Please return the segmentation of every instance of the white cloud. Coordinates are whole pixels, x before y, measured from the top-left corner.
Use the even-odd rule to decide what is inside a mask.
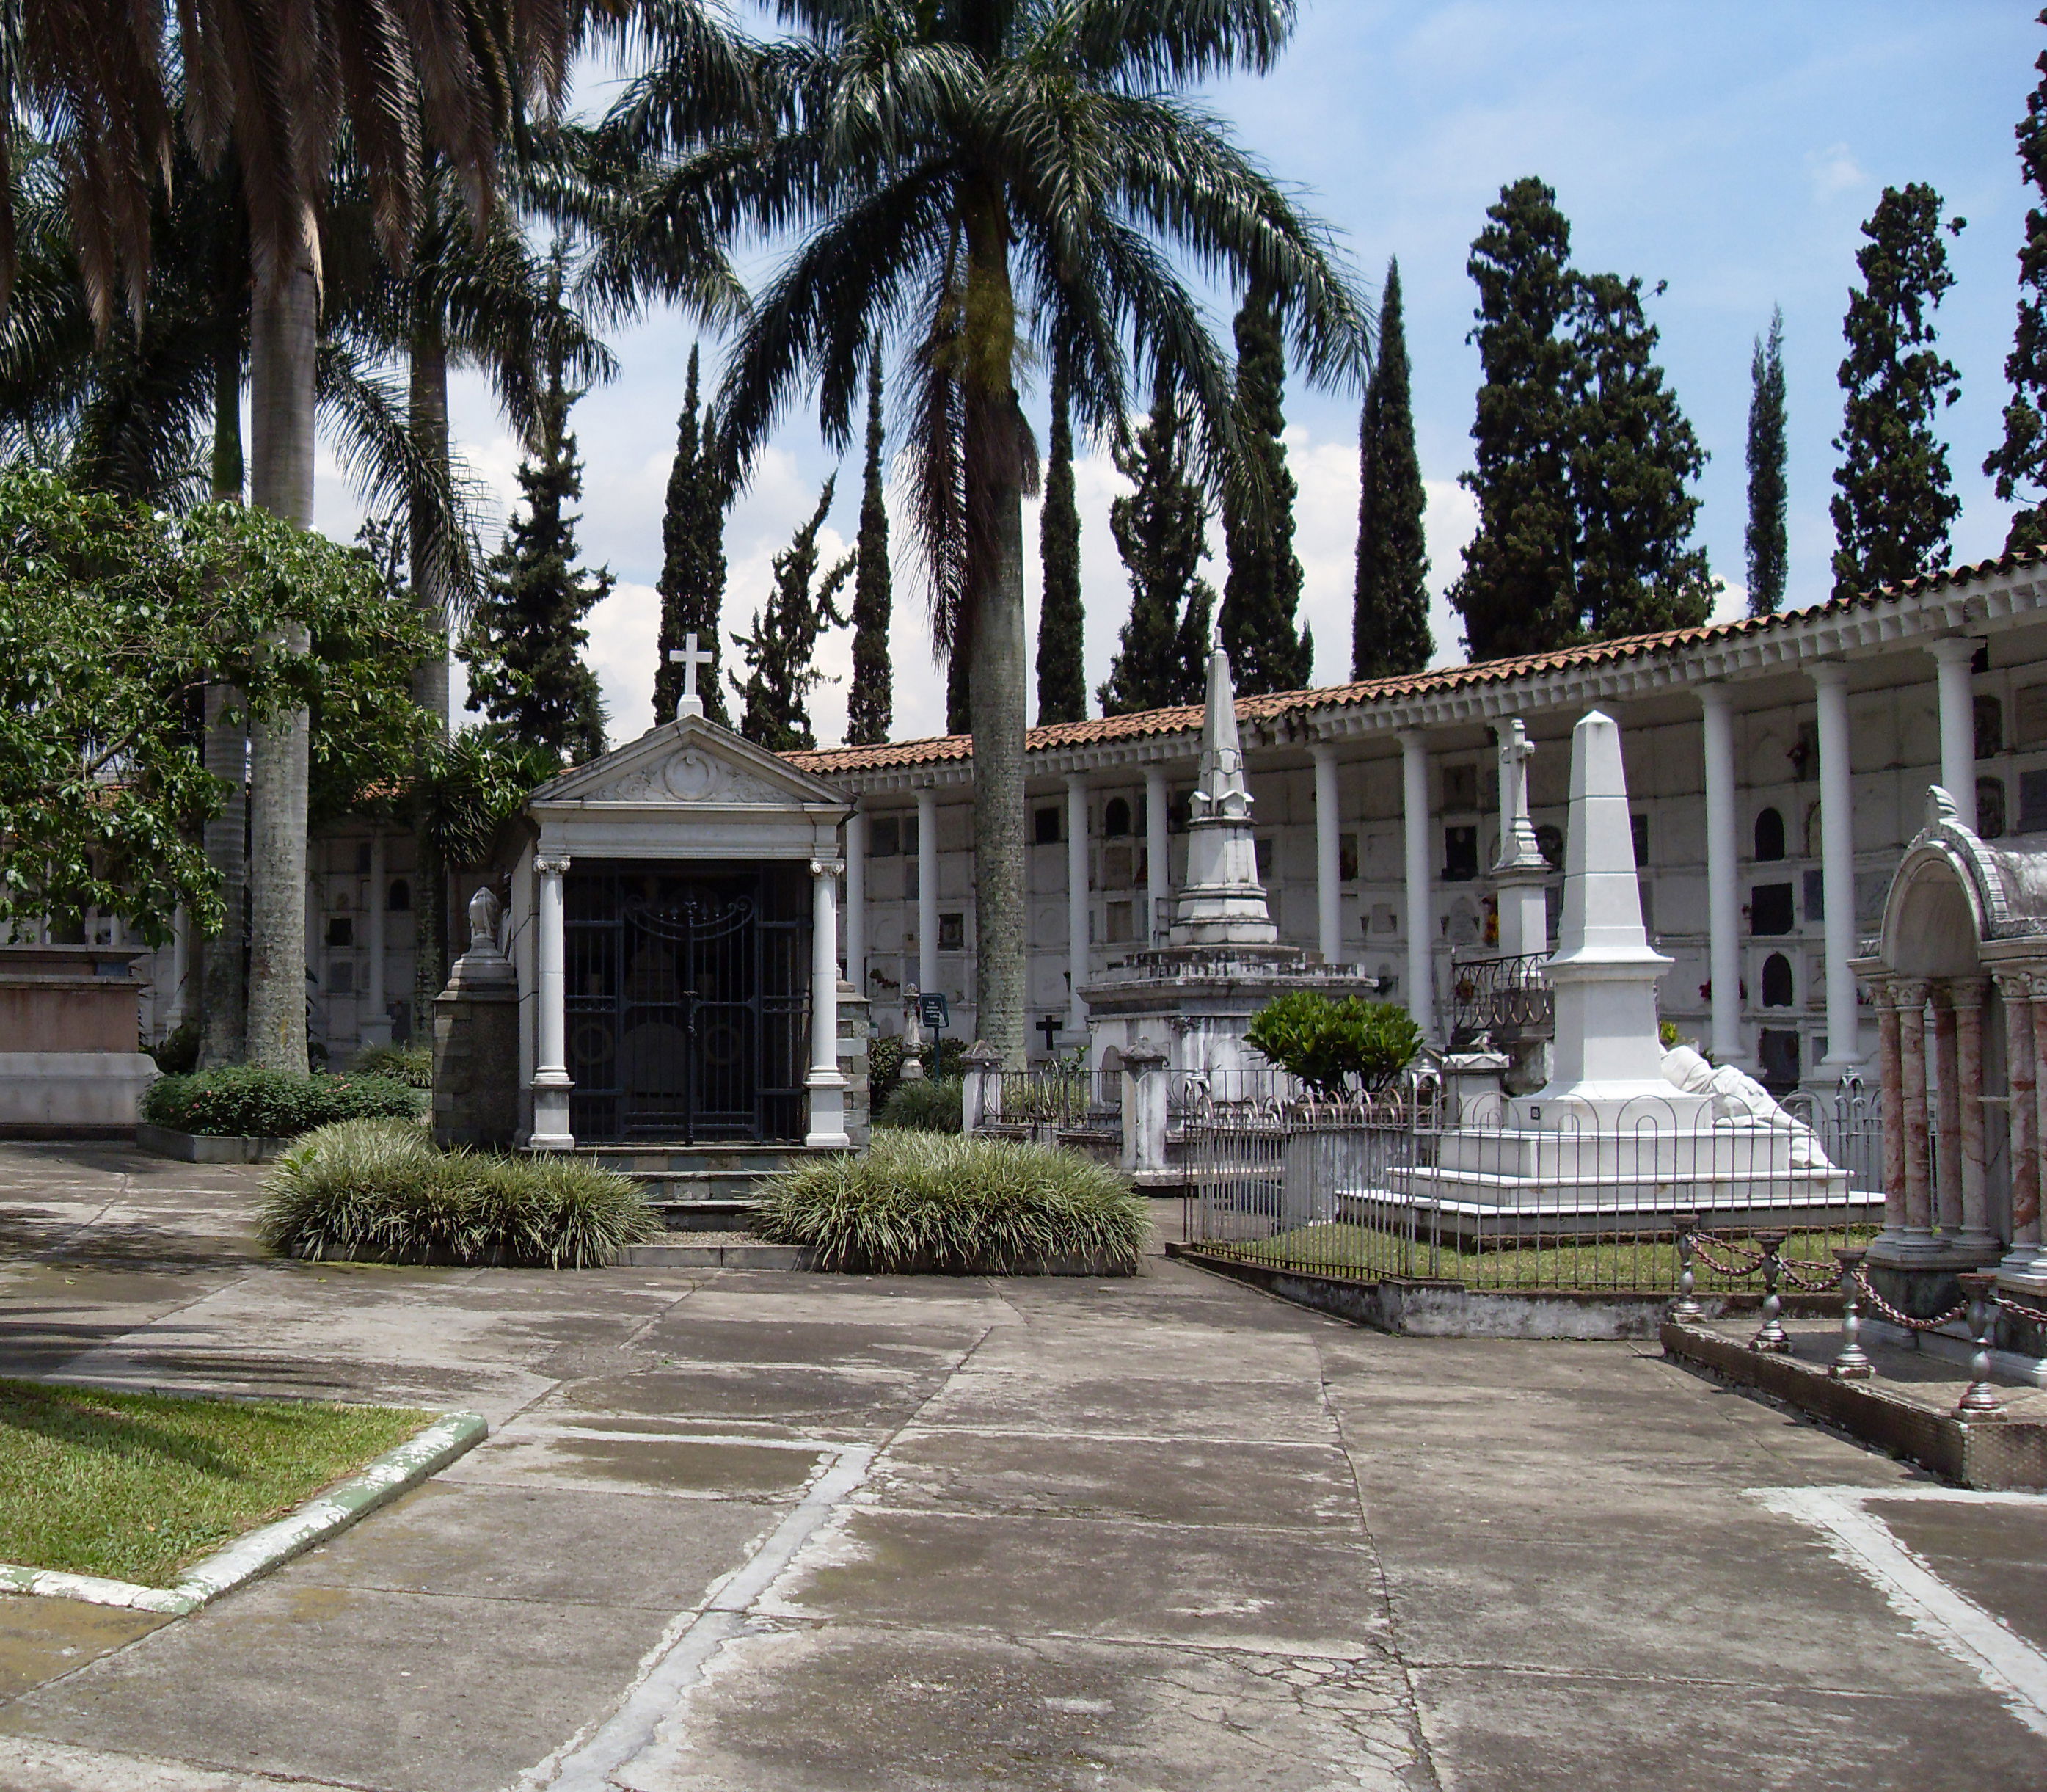
[[[1809,152],[1805,160],[1807,177],[1815,201],[1824,203],[1867,185],[1869,177],[1845,142],[1837,142],[1823,149]]]

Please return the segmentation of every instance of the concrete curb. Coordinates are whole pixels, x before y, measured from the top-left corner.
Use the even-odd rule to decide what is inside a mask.
[[[1396,1335],[1444,1337],[1486,1337],[1557,1341],[1644,1339],[1656,1337],[1673,1296],[1669,1292],[1473,1288],[1462,1283],[1396,1278],[1348,1278],[1260,1264],[1168,1241],[1166,1256],[1262,1290],[1283,1300]],[[1698,1298],[1710,1318],[1755,1308],[1758,1298],[1750,1295],[1701,1294]],[[1786,1295],[1784,1311],[1839,1312],[1839,1297]]]
[[[177,1616],[186,1615],[323,1542],[435,1474],[488,1436],[488,1424],[478,1413],[458,1411],[443,1414],[428,1426],[284,1519],[242,1537],[187,1569],[174,1588],[166,1589],[13,1564],[0,1564],[0,1593],[57,1597]]]
[[[1659,1337],[1666,1357],[1702,1370],[1739,1391],[1760,1393],[1833,1425],[1869,1445],[1920,1465],[1968,1488],[1999,1491],[2047,1489],[2047,1425],[2026,1419],[1959,1420],[1952,1413],[1892,1391],[1880,1380],[1835,1379],[1824,1367],[1778,1353],[1754,1351],[1740,1342],[1681,1322],[1666,1321]]]

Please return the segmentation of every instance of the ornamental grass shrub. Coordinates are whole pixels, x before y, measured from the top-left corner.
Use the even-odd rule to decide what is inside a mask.
[[[580,1159],[439,1151],[415,1121],[384,1118],[345,1121],[313,1131],[280,1159],[266,1180],[258,1225],[265,1243],[283,1254],[311,1260],[574,1268],[603,1267],[629,1245],[660,1236],[662,1224],[633,1182]]]
[[[963,1082],[956,1078],[933,1082],[899,1082],[873,1118],[876,1126],[956,1135],[963,1126]]]
[[[1147,1205],[1113,1168],[1070,1151],[1008,1140],[907,1130],[877,1131],[866,1152],[827,1159],[787,1169],[764,1185],[755,1223],[764,1240],[811,1248],[818,1268],[892,1273],[1031,1273],[1054,1259],[1087,1259],[1103,1273],[1133,1275],[1151,1226]]]
[[[370,1047],[358,1053],[353,1066],[354,1074],[385,1077],[421,1090],[431,1089],[432,1055],[431,1047],[424,1043],[393,1043]]]
[[[424,1112],[427,1098],[420,1091],[392,1078],[370,1075],[292,1074],[247,1066],[234,1066],[161,1078],[145,1091],[141,1106],[142,1118],[151,1124],[198,1135],[284,1138],[339,1121],[380,1117],[413,1118]]]

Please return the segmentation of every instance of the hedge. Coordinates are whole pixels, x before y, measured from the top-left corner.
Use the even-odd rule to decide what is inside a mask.
[[[244,1065],[161,1078],[144,1093],[141,1115],[148,1124],[203,1136],[292,1137],[319,1126],[347,1120],[377,1117],[415,1118],[424,1112],[427,1098],[423,1093],[393,1078],[368,1075],[291,1075]]]

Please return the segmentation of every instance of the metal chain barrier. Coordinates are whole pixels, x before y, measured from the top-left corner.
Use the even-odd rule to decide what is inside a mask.
[[[1828,1265],[1809,1260],[1791,1260],[1779,1256],[1778,1260],[1782,1276],[1794,1288],[1809,1293],[1833,1292],[1839,1287],[1838,1272]],[[1745,1268],[1717,1260],[1704,1244],[1708,1239],[1738,1256],[1747,1255],[1732,1240],[1696,1229],[1689,1235],[1693,1251],[1707,1265],[1722,1275],[1739,1278],[1753,1275],[1762,1268],[1768,1252],[1758,1251]],[[1799,1268],[1822,1271],[1819,1279],[1809,1279],[1797,1273]]]
[[[1932,1319],[1915,1319],[1901,1311],[1876,1292],[1859,1266],[1852,1271],[1853,1280],[1863,1296],[1890,1322],[1915,1332],[1934,1331],[1967,1315],[1969,1304],[1965,1300],[1938,1317]]]
[[[1801,1268],[1824,1270],[1826,1267],[1809,1260],[1790,1260],[1779,1257],[1780,1270],[1785,1279],[1800,1291],[1810,1293],[1829,1293],[1837,1291],[1840,1280],[1838,1271],[1826,1274],[1818,1279],[1808,1279],[1800,1275],[1794,1267],[1794,1261]]]
[[[1993,1295],[1995,1303],[2018,1317],[2036,1324],[2047,1326],[2047,1312],[2022,1304],[2000,1291]]]
[[[1705,1247],[1705,1240],[1710,1238],[1715,1242],[1726,1246],[1737,1255],[1745,1255],[1732,1241],[1695,1230],[1689,1234],[1693,1252],[1710,1268],[1720,1274],[1732,1277],[1742,1277],[1755,1274],[1763,1265],[1766,1253],[1758,1251],[1746,1265],[1739,1267],[1720,1261]]]

